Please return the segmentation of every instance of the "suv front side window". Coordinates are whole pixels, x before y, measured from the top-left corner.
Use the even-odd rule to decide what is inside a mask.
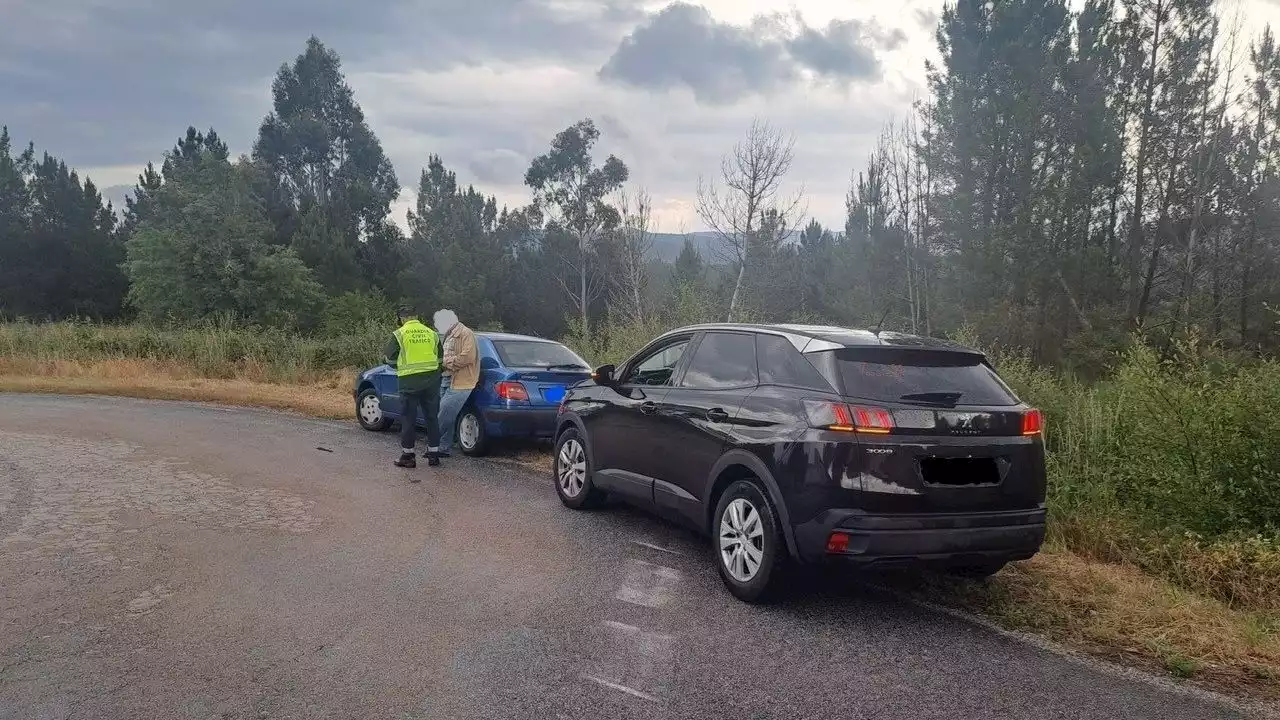
[[[621,381],[621,385],[656,386],[671,386],[674,372],[689,344],[689,338],[684,338],[676,342],[663,346],[644,358],[632,364]]]
[[[693,389],[729,389],[755,386],[758,381],[755,338],[752,334],[711,332],[705,335],[698,345],[682,380],[682,386]]]

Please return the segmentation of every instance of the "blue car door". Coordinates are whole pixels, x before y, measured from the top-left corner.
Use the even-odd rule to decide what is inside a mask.
[[[373,376],[374,387],[380,398],[380,403],[384,414],[398,417],[401,413],[401,402],[398,392],[398,380],[394,370],[388,367],[384,367]]]

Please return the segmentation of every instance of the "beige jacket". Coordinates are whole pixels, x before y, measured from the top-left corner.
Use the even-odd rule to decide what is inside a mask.
[[[479,364],[475,333],[459,321],[444,339],[444,369],[451,378],[450,390],[470,390],[476,387],[479,377]]]

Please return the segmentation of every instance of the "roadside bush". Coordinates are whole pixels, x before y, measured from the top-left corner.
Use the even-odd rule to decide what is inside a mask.
[[[1112,377],[1090,386],[1031,365],[1023,356],[992,353],[1001,373],[1024,399],[1045,411],[1052,539],[1075,551],[1101,560],[1130,562],[1188,588],[1205,592],[1237,606],[1280,607],[1280,413],[1280,365],[1273,361],[1239,362],[1190,339],[1175,345],[1166,360],[1138,341],[1121,355]]]

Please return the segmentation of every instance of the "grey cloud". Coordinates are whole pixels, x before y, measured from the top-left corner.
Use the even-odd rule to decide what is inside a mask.
[[[638,0],[365,0],[359,3],[340,0],[220,0],[39,0],[28,2],[0,0],[0,124],[8,124],[18,142],[31,141],[79,167],[134,165],[157,159],[188,126],[215,127],[237,152],[250,150],[260,120],[268,112],[271,78],[282,63],[292,61],[313,33],[343,57],[346,71],[397,69],[405,64],[428,69],[535,58],[573,58],[590,68],[598,64],[642,15]]]
[[[499,148],[478,150],[468,163],[468,167],[476,180],[481,183],[503,184],[512,182],[513,178],[522,178],[530,163],[530,159],[523,154],[509,149]]]
[[[860,24],[853,21],[836,21],[831,22],[826,32],[807,27],[788,43],[788,48],[795,59],[821,75],[839,78],[844,77],[864,77],[876,75],[879,71],[879,64],[873,49],[860,43]]]
[[[602,79],[638,87],[664,90],[682,87],[690,89],[699,100],[713,104],[731,103],[754,93],[769,94],[799,78],[803,69],[828,79],[843,82],[879,79],[882,69],[878,51],[899,47],[907,38],[902,30],[886,31],[874,25],[855,20],[833,20],[824,28],[809,27],[798,14],[761,16],[745,27],[717,21],[702,7],[677,1],[655,14],[626,37],[598,73]]]
[[[730,102],[754,91],[769,90],[795,79],[796,69],[782,45],[761,33],[759,28],[744,28],[716,21],[704,7],[675,2],[656,14],[626,38],[600,71],[601,78],[654,89],[668,89],[683,86],[691,88],[699,99],[715,103]]]

